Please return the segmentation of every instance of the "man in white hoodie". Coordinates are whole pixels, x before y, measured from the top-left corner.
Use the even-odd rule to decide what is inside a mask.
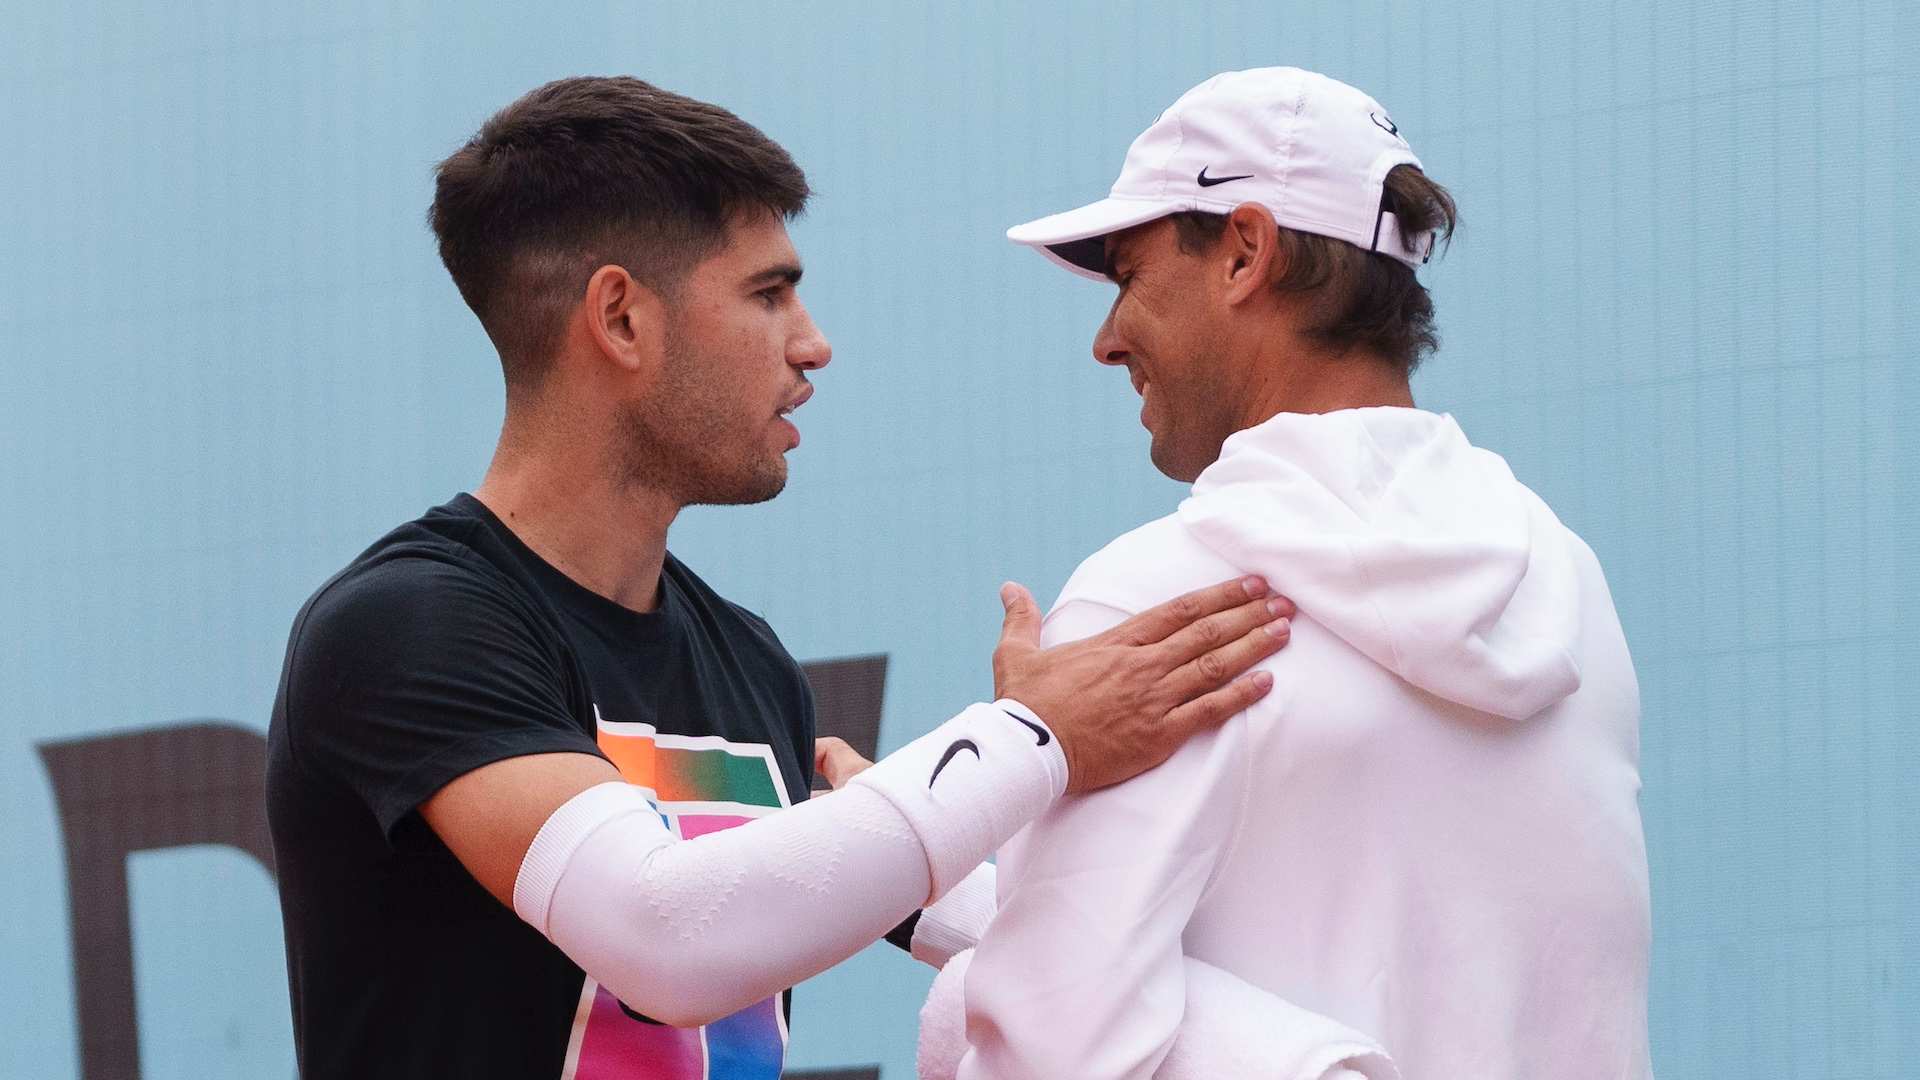
[[[1121,536],[1075,572],[1044,625],[1047,644],[1087,637],[1176,593],[1237,573],[1260,573],[1299,604],[1288,651],[1261,664],[1276,680],[1271,695],[1133,782],[1063,800],[1001,851],[997,911],[966,973],[964,1078],[1148,1078],[1181,1035],[1193,959],[1380,1041],[1408,1080],[1645,1080],[1648,877],[1637,803],[1638,684],[1596,557],[1494,453],[1472,446],[1451,417],[1415,408],[1408,373],[1434,343],[1431,300],[1414,273],[1454,225],[1454,209],[1379,104],[1353,87],[1294,68],[1223,73],[1187,93],[1134,143],[1109,198],[1008,232],[1072,272],[1118,284],[1120,293],[1092,345],[1097,360],[1129,370],[1160,471],[1194,485],[1177,512]]]

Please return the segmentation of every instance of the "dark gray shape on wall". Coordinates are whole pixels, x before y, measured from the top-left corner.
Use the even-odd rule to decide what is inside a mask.
[[[64,839],[82,1080],[139,1080],[140,1067],[127,874],[127,857],[139,851],[200,844],[228,845],[252,855],[272,874],[273,860],[264,807],[265,741],[258,732],[228,722],[202,721],[39,744],[37,748],[52,782]]]

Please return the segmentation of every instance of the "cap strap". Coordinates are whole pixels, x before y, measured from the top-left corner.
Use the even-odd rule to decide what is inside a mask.
[[[1397,216],[1391,211],[1381,210],[1378,215],[1370,251],[1388,255],[1411,265],[1424,265],[1430,260],[1436,238],[1434,230],[1428,230],[1424,235],[1424,251],[1419,243],[1407,243],[1409,239],[1417,241],[1422,237],[1404,238]],[[1410,252],[1421,252],[1416,263]]]

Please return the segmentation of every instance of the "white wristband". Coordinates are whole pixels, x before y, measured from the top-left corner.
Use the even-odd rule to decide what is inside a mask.
[[[926,735],[894,752],[850,781],[876,790],[898,809],[911,825],[927,855],[931,885],[928,903],[935,902],[1014,833],[1044,812],[1067,788],[1067,764],[1057,739],[1034,712],[1017,702],[1005,698],[993,704],[975,704]]]

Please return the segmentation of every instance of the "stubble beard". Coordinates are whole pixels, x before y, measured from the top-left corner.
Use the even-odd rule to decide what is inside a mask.
[[[711,373],[712,369],[675,330],[668,331],[663,379],[647,400],[631,403],[623,410],[616,467],[622,483],[669,493],[679,505],[749,505],[771,500],[785,489],[788,469],[784,454],[767,454],[762,450],[763,432],[731,429],[725,389]]]
[[[1181,405],[1162,397],[1159,429],[1153,432],[1149,459],[1162,474],[1181,483],[1191,483],[1218,459],[1226,438],[1234,432],[1235,392],[1220,375],[1222,358],[1210,350],[1196,358],[1201,362],[1191,369],[1201,377],[1180,387]]]

